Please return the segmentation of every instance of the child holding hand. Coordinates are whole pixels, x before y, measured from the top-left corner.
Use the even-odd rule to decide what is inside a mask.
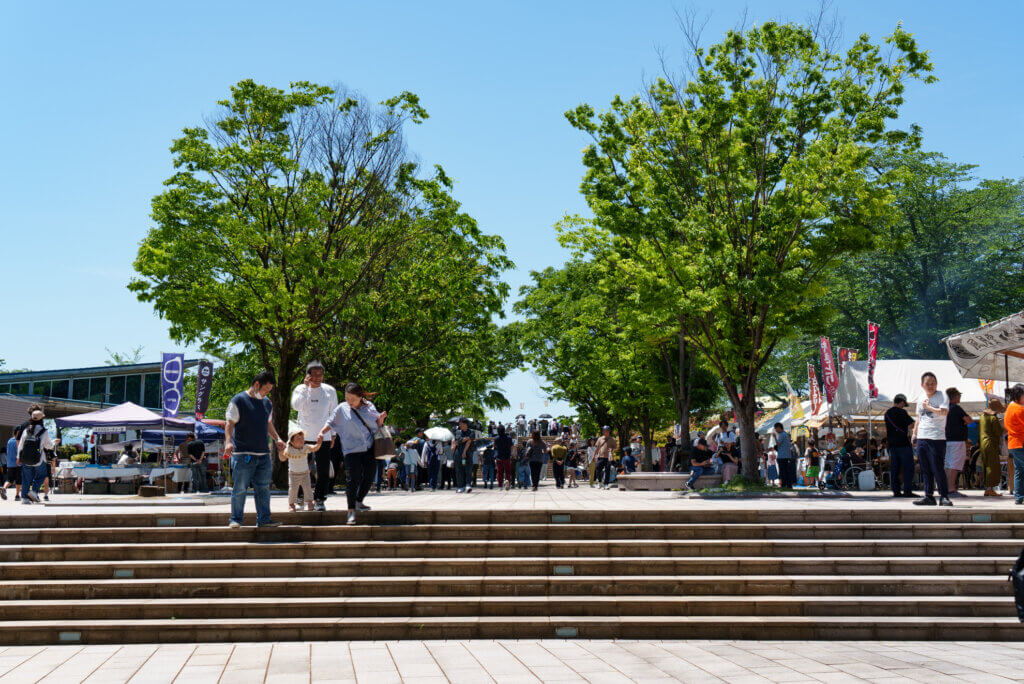
[[[303,488],[303,497],[307,502],[307,510],[314,511],[314,500],[311,486],[308,453],[318,451],[324,439],[320,436],[314,446],[305,443],[305,433],[301,430],[294,430],[289,433],[288,443],[284,451],[279,454],[280,460],[288,463],[289,486],[288,491],[289,510],[293,512],[296,510],[296,504],[299,488]]]

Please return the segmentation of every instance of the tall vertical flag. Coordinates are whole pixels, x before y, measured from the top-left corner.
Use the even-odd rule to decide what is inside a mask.
[[[816,415],[822,406],[822,399],[821,390],[816,375],[815,367],[813,363],[808,363],[808,378],[810,391],[811,411],[812,415]]]
[[[979,384],[983,392],[987,398],[994,395],[994,380],[988,379],[978,379]]]
[[[830,404],[834,402],[839,380],[836,369],[835,362],[829,338],[827,337],[821,337],[820,342],[823,382],[827,399]]]
[[[870,398],[878,398],[878,390],[874,380],[874,373],[877,360],[877,350],[879,326],[872,322],[868,321],[867,328],[868,350],[868,389]]]
[[[184,370],[184,359],[182,353],[162,353],[161,375],[162,400],[162,416],[175,418],[178,414],[183,392]]]
[[[792,387],[787,374],[783,374],[781,378],[786,389],[790,407],[790,414],[792,418],[803,418],[804,414],[802,409],[802,405],[798,397]]]
[[[213,367],[212,362],[205,360],[201,360],[198,367],[196,393],[195,415],[197,420],[202,420],[208,407],[213,375]]]

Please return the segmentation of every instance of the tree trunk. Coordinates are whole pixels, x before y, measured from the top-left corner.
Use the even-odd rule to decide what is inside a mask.
[[[756,404],[756,399],[752,390],[743,393],[742,399],[737,397],[732,401],[738,423],[743,475],[748,478],[756,478],[758,471],[758,458],[755,446],[756,434],[754,416]]]
[[[651,451],[653,447],[653,428],[650,421],[645,421],[642,428],[642,436],[644,447],[644,452],[642,458],[642,471],[647,472],[653,471],[653,460]]]

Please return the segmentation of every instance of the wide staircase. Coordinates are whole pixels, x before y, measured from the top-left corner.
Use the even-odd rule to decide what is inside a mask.
[[[937,509],[720,511],[373,511],[356,527],[345,526],[340,512],[281,515],[288,527],[227,529],[224,514],[203,512],[10,516],[0,522],[0,644],[479,638],[654,638],[954,640],[1019,640],[1024,634],[1015,614],[1007,572],[1024,542],[1024,510],[1012,509]]]

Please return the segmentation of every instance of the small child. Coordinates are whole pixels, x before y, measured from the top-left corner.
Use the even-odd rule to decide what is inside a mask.
[[[289,433],[289,438],[287,446],[283,452],[279,454],[280,461],[288,461],[289,474],[289,487],[288,491],[289,511],[296,512],[296,503],[300,487],[302,488],[303,497],[307,503],[307,510],[314,511],[314,504],[310,478],[310,472],[308,454],[319,449],[323,440],[320,436],[315,445],[305,445],[305,433],[301,430],[294,430]]]

